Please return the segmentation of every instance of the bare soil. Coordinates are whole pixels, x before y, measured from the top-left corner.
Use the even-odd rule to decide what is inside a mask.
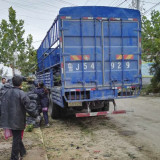
[[[81,118],[69,117],[64,119],[54,120],[50,119],[51,126],[48,129],[43,126],[41,128],[35,129],[30,133],[25,133],[24,142],[27,149],[28,153],[24,160],[83,160],[92,160],[96,159],[101,160],[160,160],[160,97],[140,97],[135,99],[130,99],[116,100],[117,105],[119,109],[134,110],[134,112],[130,112],[126,114],[121,115],[117,115],[106,117],[97,117]],[[0,132],[0,160],[9,160],[11,148],[11,139],[8,141],[4,141]],[[112,104],[110,110],[113,110]]]

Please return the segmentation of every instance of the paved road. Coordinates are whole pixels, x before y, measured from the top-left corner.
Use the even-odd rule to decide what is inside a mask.
[[[139,145],[142,152],[144,151],[146,153],[148,157],[151,157],[151,159],[160,159],[160,97],[140,97],[135,99],[121,100],[117,100],[117,105],[118,103],[119,108],[126,109],[130,109],[130,108],[134,110],[134,113],[131,113],[124,116],[117,116],[114,120],[119,123],[123,130],[129,130],[135,132],[135,134],[131,139],[127,139],[134,145]]]

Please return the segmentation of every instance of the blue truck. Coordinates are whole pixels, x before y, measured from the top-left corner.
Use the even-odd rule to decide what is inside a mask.
[[[61,8],[58,15],[51,26],[37,51],[37,56],[38,66],[37,77],[39,81],[43,81],[48,89],[50,87],[52,104],[52,112],[51,114],[53,118],[57,118],[66,114],[70,110],[74,110],[77,117],[103,115],[109,113],[109,103],[111,100],[114,104],[114,114],[122,112],[116,112],[116,107],[114,99],[138,97],[142,86],[141,63],[141,18],[139,10],[112,7],[94,6],[83,6],[81,7],[69,7]]]

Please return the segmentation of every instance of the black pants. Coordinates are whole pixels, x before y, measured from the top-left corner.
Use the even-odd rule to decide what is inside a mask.
[[[49,123],[48,118],[48,111],[43,111],[43,116],[45,121],[45,125],[47,125]]]
[[[21,134],[22,130],[12,130],[13,137],[12,148],[11,156],[11,160],[18,160],[19,158],[19,154],[22,158],[26,153],[26,151],[22,141]]]

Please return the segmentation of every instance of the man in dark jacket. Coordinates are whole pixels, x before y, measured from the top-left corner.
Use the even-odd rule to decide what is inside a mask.
[[[1,89],[0,87],[0,116],[1,114],[1,105],[2,101],[1,103],[1,98],[4,92],[12,87],[11,85],[7,83],[6,85],[5,83],[4,87],[3,85]]]
[[[13,136],[12,151],[11,156],[11,160],[18,160],[19,158],[19,153],[22,158],[26,153],[26,151],[22,141],[21,134],[24,129],[25,129],[26,121],[26,112],[28,112],[31,116],[36,117],[38,116],[38,112],[33,105],[33,104],[30,103],[30,100],[26,94],[21,89],[22,82],[22,78],[19,76],[14,76],[12,79],[13,87],[9,88],[4,90],[2,95],[1,98],[1,104],[0,108],[1,108],[0,124],[0,128],[9,129],[13,130],[12,131]]]

